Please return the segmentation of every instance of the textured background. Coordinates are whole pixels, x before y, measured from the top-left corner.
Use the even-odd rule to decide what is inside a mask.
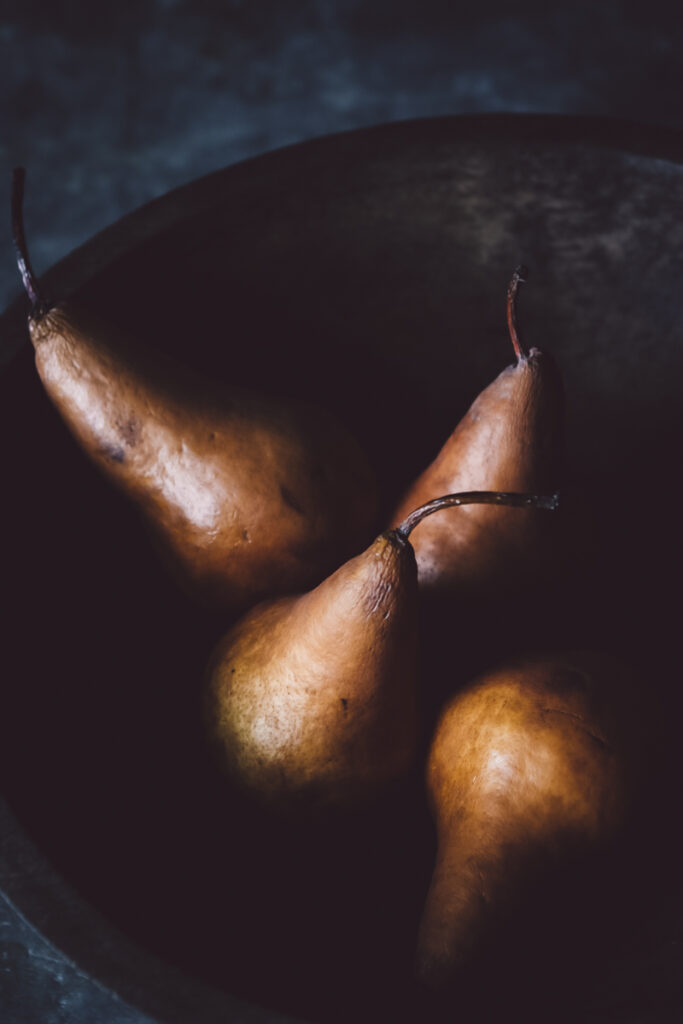
[[[86,0],[6,0],[0,7],[0,113],[2,158],[6,169],[0,184],[0,203],[7,204],[8,168],[22,162],[29,170],[27,218],[34,263],[40,271],[124,213],[180,184],[245,157],[310,137],[385,121],[424,116],[495,111],[605,114],[683,127],[681,51],[683,20],[656,3],[581,0],[554,6],[535,0],[484,0],[470,4],[437,0],[139,0],[98,6]],[[0,308],[18,288],[10,246],[6,243],[0,267]]]
[[[468,4],[437,0],[262,0],[148,0],[99,6],[90,0],[6,0],[0,6],[0,149],[3,167],[0,201],[8,209],[10,167],[21,162],[28,167],[27,226],[34,264],[39,272],[121,215],[173,187],[248,156],[314,136],[392,120],[434,115],[501,111],[603,114],[683,128],[682,18],[657,3],[580,0],[554,7],[535,0],[484,0]],[[0,1018],[4,1024],[142,1024],[145,1019],[96,986],[54,952],[0,897]],[[8,230],[0,263],[0,308],[19,290]]]

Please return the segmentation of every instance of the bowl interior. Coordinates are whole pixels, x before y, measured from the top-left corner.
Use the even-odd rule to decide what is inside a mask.
[[[330,406],[364,444],[378,470],[385,514],[410,479],[429,461],[479,390],[513,359],[504,321],[506,280],[520,260],[532,269],[519,306],[524,340],[554,353],[564,375],[568,406],[566,492],[595,522],[597,542],[571,576],[559,572],[547,594],[546,615],[514,642],[494,621],[480,636],[481,667],[511,646],[604,645],[642,666],[654,709],[665,709],[654,726],[659,752],[649,766],[650,795],[636,830],[643,840],[615,866],[631,876],[630,930],[601,962],[599,974],[624,988],[626,955],[648,955],[678,927],[682,900],[669,889],[681,851],[664,811],[681,780],[674,731],[682,703],[677,684],[673,601],[680,572],[676,498],[683,370],[681,280],[683,172],[667,138],[645,153],[626,128],[562,119],[453,119],[400,125],[325,139],[251,161],[174,192],[90,242],[47,276],[55,297],[71,291],[129,331],[141,346],[164,349],[202,371],[251,388]],[[5,576],[11,601],[10,666],[0,719],[6,798],[21,825],[70,886],[136,943],[210,986],[321,1020],[399,1011],[407,989],[415,930],[435,845],[418,775],[382,805],[339,822],[301,823],[296,829],[265,822],[217,784],[204,753],[197,709],[203,665],[228,622],[196,610],[168,583],[133,512],[92,469],[45,398],[26,346],[2,372],[0,410],[6,443]],[[0,325],[8,344],[23,332],[23,309],[15,305]],[[453,651],[453,679],[464,672]],[[577,999],[595,994],[593,978]],[[650,862],[660,864],[653,886]]]

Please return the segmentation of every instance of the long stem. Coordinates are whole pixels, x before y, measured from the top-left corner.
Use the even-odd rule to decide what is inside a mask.
[[[35,319],[39,319],[46,312],[48,307],[38,285],[37,278],[32,268],[29,257],[25,238],[23,216],[23,204],[25,173],[25,168],[19,167],[13,170],[11,205],[13,238],[17,256],[17,262],[24,286],[31,302],[31,316]]]
[[[525,266],[519,265],[514,272],[507,291],[507,323],[511,341],[518,361],[526,358],[520,343],[517,327],[516,308],[517,295],[520,284],[525,282],[528,275],[528,270]]]
[[[470,504],[490,504],[514,507],[532,507],[549,510],[556,510],[559,504],[559,495],[538,495],[514,492],[470,491],[455,493],[437,498],[423,505],[408,515],[395,530],[403,539],[407,539],[414,528],[424,519],[434,512],[447,508]]]

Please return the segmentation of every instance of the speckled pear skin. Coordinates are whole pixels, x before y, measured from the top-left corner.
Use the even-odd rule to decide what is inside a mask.
[[[166,360],[138,353],[104,321],[72,304],[63,304],[28,322],[37,368],[46,391],[80,445],[102,472],[138,505],[178,582],[203,604],[238,613],[264,598],[313,585],[371,538],[376,512],[376,489],[373,475],[359,446],[325,411],[271,400],[234,389],[220,389]]]
[[[316,588],[304,595],[266,602],[250,612],[219,643],[208,672],[206,724],[217,762],[233,783],[260,802],[279,810],[363,805],[408,772],[414,760],[417,738],[417,571],[412,547],[392,530],[381,536],[364,552],[344,564]]]
[[[533,348],[482,391],[442,447],[436,458],[407,490],[391,518],[392,525],[398,524],[411,510],[442,494],[468,490],[490,490],[550,493],[557,491],[562,449],[564,397],[559,371],[550,355]],[[517,586],[547,564],[557,531],[558,516],[547,516],[543,511],[472,505],[427,518],[415,530],[411,538],[417,558],[420,589],[427,594],[469,588],[481,593]]]
[[[494,944],[498,930],[507,926],[517,945],[524,946],[527,907],[538,895],[541,877],[551,877],[551,894],[576,884],[567,865],[576,852],[593,854],[612,841],[624,824],[633,790],[634,768],[626,724],[631,713],[629,671],[608,655],[583,652],[558,656],[521,659],[483,675],[446,704],[437,725],[427,763],[427,785],[439,837],[436,862],[420,925],[417,949],[417,973],[423,985],[434,991],[447,991],[463,979],[486,946]],[[514,907],[512,926],[505,918]],[[561,919],[553,924],[561,933]]]

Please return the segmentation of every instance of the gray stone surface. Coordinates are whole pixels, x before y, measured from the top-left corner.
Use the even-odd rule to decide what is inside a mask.
[[[83,973],[45,940],[20,915],[0,892],[0,1020],[5,1024],[117,1024],[152,1024],[150,1019],[122,1002],[116,995],[101,987]]]

